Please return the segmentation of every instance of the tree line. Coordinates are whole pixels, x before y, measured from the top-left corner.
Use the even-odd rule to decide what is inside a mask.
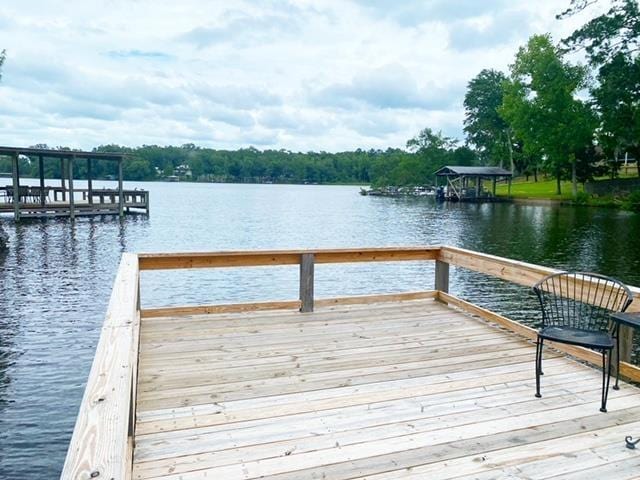
[[[294,152],[286,150],[259,150],[252,147],[235,150],[220,150],[200,147],[190,144],[179,146],[165,146],[149,145],[133,148],[116,145],[102,145],[92,150],[96,152],[120,152],[128,154],[122,166],[125,180],[154,180],[165,179],[179,173],[182,180],[214,182],[255,183],[303,183],[336,184],[413,185],[429,183],[433,180],[433,172],[443,164],[473,165],[477,163],[477,155],[468,146],[457,146],[455,141],[426,129],[409,142],[409,149],[389,148],[385,150],[371,149],[331,153],[327,152]],[[94,178],[115,178],[117,174],[117,162],[105,160],[92,160],[92,174]],[[37,158],[20,157],[20,175],[35,177],[39,175]],[[45,160],[44,165],[46,178],[59,178],[62,168],[58,160]],[[87,169],[86,162],[80,159],[74,163],[74,178],[86,179]],[[0,159],[0,172],[7,173],[11,171],[10,159]],[[49,148],[41,143],[34,148]]]
[[[196,181],[297,183],[355,183],[404,186],[430,184],[435,171],[445,165],[498,165],[536,180],[541,173],[557,179],[557,192],[561,194],[561,180],[572,180],[573,194],[577,194],[577,184],[605,174],[616,175],[621,155],[628,154],[640,161],[640,59],[638,55],[640,32],[640,12],[637,0],[612,0],[606,13],[592,19],[556,45],[549,34],[532,36],[518,51],[508,73],[486,68],[468,83],[464,101],[464,143],[427,127],[408,140],[404,149],[362,150],[339,152],[294,152],[287,150],[259,150],[252,147],[235,150],[204,148],[191,144],[176,146],[146,145],[134,148],[115,145],[104,145],[93,149],[98,152],[115,151],[129,154],[123,168],[126,180],[157,180],[178,174]],[[559,19],[571,16],[588,8],[599,0],[571,0],[567,10],[558,15]],[[93,169],[98,178],[111,178],[116,174],[114,162],[95,162]],[[37,163],[23,158],[20,169],[25,174],[37,176]],[[579,50],[584,51],[588,64],[572,64],[568,57]],[[60,168],[56,162],[46,162],[46,176],[59,176]],[[86,167],[79,161],[74,173],[81,179],[86,175]],[[10,172],[9,160],[0,160],[0,172]],[[0,56],[0,66],[4,58],[4,50]]]

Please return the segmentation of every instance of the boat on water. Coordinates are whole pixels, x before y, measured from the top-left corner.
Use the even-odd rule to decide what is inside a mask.
[[[360,188],[359,194],[365,196],[383,196],[387,197],[410,196],[436,196],[436,191],[430,186],[402,187],[388,186],[387,187],[364,189],[366,188]]]

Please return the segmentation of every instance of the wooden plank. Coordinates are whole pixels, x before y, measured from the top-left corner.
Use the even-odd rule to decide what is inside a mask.
[[[590,459],[602,457],[599,447],[615,445],[615,449],[626,454],[635,452],[621,447],[620,439],[624,437],[628,431],[640,429],[640,421],[600,429],[528,444],[491,451],[483,452],[481,456],[474,454],[446,460],[429,462],[427,458],[425,463],[406,470],[396,470],[368,476],[367,480],[422,480],[426,478],[437,480],[459,479],[468,476],[478,480],[492,480],[498,478],[525,478],[529,479],[544,478],[545,463],[552,461],[553,465],[551,470],[558,474],[567,473],[584,465],[588,458],[578,456],[581,451],[598,449],[597,453],[593,451]]]
[[[312,437],[317,428],[329,427],[331,432],[361,430],[368,427],[429,418],[434,419],[436,428],[447,428],[447,422],[453,425],[448,415],[464,413],[465,418],[457,418],[456,424],[462,425],[539,411],[599,401],[599,385],[593,371],[571,380],[556,381],[550,388],[549,396],[543,400],[537,399],[531,394],[530,382],[519,384],[519,388],[497,388],[489,389],[481,394],[478,388],[464,388],[460,391],[446,394],[429,392],[419,396],[411,395],[387,401],[354,404],[345,406],[338,403],[332,407],[329,403],[323,411],[302,407],[298,412],[278,417],[278,421],[266,422],[261,419],[248,420],[205,427],[198,418],[207,412],[203,409],[194,409],[195,415],[175,417],[167,413],[154,421],[186,419],[191,421],[180,426],[168,424],[167,430],[138,436],[138,445],[154,445],[160,442],[164,445],[170,441],[191,439],[195,435],[205,438],[216,438],[222,432],[237,431],[235,436],[238,443],[243,434],[251,431],[265,433],[272,432],[278,435],[286,434],[297,428],[296,438]],[[621,391],[616,393],[616,400],[630,395],[639,396],[640,391],[626,385]],[[280,406],[271,405],[272,418],[276,418]],[[203,445],[196,445],[194,452],[202,451]],[[218,410],[223,408],[231,404],[218,404]],[[170,457],[171,451],[168,446],[165,451]],[[487,414],[478,416],[480,409]],[[156,457],[156,453],[148,451],[152,457]],[[243,414],[246,410],[234,410]],[[322,424],[313,424],[316,420]],[[437,425],[438,420],[443,424]]]
[[[468,312],[495,323],[529,339],[534,340],[538,337],[536,330],[478,306],[470,303],[446,293],[440,292],[438,298],[450,305],[454,305]],[[596,367],[601,365],[602,359],[600,354],[588,349],[549,341],[544,343],[559,351],[563,352],[590,363]],[[631,380],[636,382],[640,381],[640,367],[634,365],[626,362],[621,362],[620,367],[620,371],[621,375]]]
[[[390,441],[386,439],[374,439],[364,444],[341,446],[338,441],[332,448],[300,454],[293,451],[283,459],[285,455],[202,470],[166,475],[166,480],[188,480],[205,477],[230,479],[239,478],[245,479],[264,478],[283,480],[310,480],[321,478],[344,480],[400,468],[410,468],[429,459],[454,458],[474,452],[488,451],[531,443],[613,426],[621,422],[635,421],[640,410],[636,397],[621,398],[620,403],[623,407],[606,415],[584,416],[586,409],[597,406],[597,402],[589,404],[511,417],[505,422],[479,422],[456,427],[405,435]]]
[[[241,338],[235,343],[217,341],[214,335],[209,342],[203,342],[197,349],[187,348],[191,343],[186,336],[181,344],[185,346],[184,350],[179,348],[172,351],[165,351],[161,356],[148,347],[147,338],[143,336],[142,365],[165,364],[165,358],[177,362],[196,359],[212,361],[241,362],[245,364],[256,360],[264,362],[277,361],[279,359],[296,357],[302,359],[320,355],[341,357],[345,355],[355,354],[371,350],[384,351],[385,347],[389,351],[405,348],[462,346],[493,339],[511,341],[515,338],[505,338],[505,332],[486,330],[470,325],[466,330],[463,325],[456,329],[452,329],[453,334],[461,333],[466,335],[453,342],[444,331],[431,332],[418,330],[411,332],[380,331],[380,334],[346,339],[344,343],[339,341],[339,336],[334,336],[323,343],[320,336],[313,344],[307,341],[303,344],[295,342],[265,344],[263,349],[259,342],[245,346]],[[161,339],[162,345],[170,342]],[[191,341],[199,340],[192,336]]]
[[[303,372],[298,375],[285,376],[286,372],[264,377],[246,378],[217,378],[210,382],[203,376],[195,375],[193,379],[188,375],[181,379],[168,379],[164,382],[161,378],[152,383],[145,377],[138,387],[138,396],[140,400],[182,399],[200,394],[204,396],[213,391],[217,400],[246,398],[271,395],[302,390],[311,390],[364,384],[397,379],[422,378],[450,372],[470,371],[510,364],[527,363],[532,353],[526,348],[502,351],[498,354],[493,352],[479,353],[463,357],[459,356],[452,359],[438,358],[428,361],[384,364],[369,366],[358,365],[351,368]]]
[[[261,369],[278,367],[287,368],[310,365],[315,363],[326,364],[323,360],[328,359],[329,363],[357,361],[366,358],[376,359],[389,354],[393,356],[402,352],[419,352],[451,346],[450,339],[443,338],[440,342],[399,342],[394,344],[379,346],[364,346],[335,350],[329,353],[325,351],[302,353],[292,352],[292,354],[263,356],[248,356],[244,358],[226,358],[222,355],[213,356],[206,353],[192,357],[172,358],[166,362],[161,359],[145,360],[141,358],[140,365],[144,367],[145,374],[166,373],[197,367],[201,368],[205,365],[224,365],[226,372],[236,372],[238,368],[244,368],[248,367]],[[452,346],[457,350],[467,348],[470,352],[480,347],[504,343],[505,337],[501,335],[473,336],[472,338],[461,342],[457,342]],[[522,345],[523,342],[511,341],[509,345]]]
[[[323,412],[321,416],[314,412],[282,419],[269,425],[257,422],[252,425],[243,423],[235,425],[234,429],[222,429],[204,434],[198,429],[187,430],[182,437],[175,437],[171,434],[157,435],[151,438],[139,437],[137,441],[135,470],[144,477],[200,470],[279,456],[284,452],[291,451],[297,455],[333,448],[338,442],[341,448],[370,441],[386,439],[393,443],[397,437],[454,428],[462,429],[466,425],[476,423],[480,414],[483,422],[508,422],[509,418],[523,414],[531,415],[546,411],[581,406],[598,400],[598,388],[587,391],[578,391],[574,394],[558,391],[544,403],[530,399],[520,403],[516,395],[523,396],[521,391],[512,396],[496,395],[484,398],[477,404],[472,401],[464,401],[457,403],[417,403],[409,401],[406,405],[392,404],[368,410],[366,406]],[[176,452],[180,452],[180,457],[176,463]]]
[[[331,333],[339,339],[343,338],[342,331],[348,334],[357,333],[371,337],[390,332],[396,335],[407,334],[412,330],[416,333],[430,331],[434,333],[445,333],[447,329],[455,329],[469,323],[462,314],[454,315],[443,313],[435,313],[426,317],[415,315],[400,314],[372,317],[369,323],[366,318],[358,321],[333,321],[328,319],[324,322],[318,322],[257,325],[239,323],[236,327],[203,322],[194,322],[181,329],[180,322],[175,322],[175,328],[145,329],[142,333],[146,350],[151,350],[157,346],[180,342],[198,337],[199,341],[229,345],[247,337],[245,346],[269,339],[275,340],[273,344],[288,343],[297,340],[313,340],[314,335]],[[278,333],[289,334],[295,328],[295,338],[281,338]],[[394,328],[404,328],[402,332]],[[478,327],[471,322],[472,327]],[[301,315],[303,320],[306,315]]]
[[[300,262],[300,269],[299,278],[300,284],[299,288],[300,306],[300,312],[305,313],[312,312],[314,308],[314,263],[315,261],[313,253],[305,253],[301,255]]]
[[[167,362],[198,362],[203,363],[224,361],[240,365],[244,365],[281,359],[303,359],[321,355],[340,356],[351,354],[356,355],[363,349],[395,351],[405,348],[414,348],[422,346],[446,345],[450,344],[450,338],[443,334],[435,335],[427,333],[422,335],[392,336],[373,339],[363,338],[343,343],[333,342],[300,345],[296,344],[266,350],[257,346],[250,348],[245,348],[241,346],[231,347],[205,348],[199,350],[181,351],[156,355],[145,353],[141,354],[140,364],[146,368]],[[487,340],[504,338],[503,333],[473,329],[468,335],[458,340],[455,345],[473,345]]]
[[[529,376],[514,380],[513,373],[510,381],[505,383],[495,382],[496,376],[488,377],[487,382],[470,385],[459,384],[458,388],[451,388],[451,384],[444,390],[436,388],[431,390],[419,385],[407,386],[407,390],[400,390],[394,381],[386,389],[381,389],[372,384],[366,386],[365,391],[370,392],[368,397],[361,390],[336,388],[309,392],[300,392],[233,401],[211,403],[202,405],[138,411],[139,435],[193,428],[202,428],[211,425],[224,425],[268,418],[284,417],[310,412],[350,408],[363,405],[370,409],[384,408],[386,405],[409,401],[414,402],[451,403],[465,401],[473,401],[492,396],[521,393],[523,400],[530,397],[536,386]],[[572,392],[574,386],[588,384],[587,380],[592,377],[592,372],[588,372],[583,369],[570,369],[569,373],[556,366],[554,372],[546,379],[550,393],[559,389],[565,392]],[[207,417],[212,419],[222,414],[230,417],[207,424]],[[319,403],[330,399],[335,403]],[[623,384],[623,388],[630,388]]]
[[[138,264],[136,255],[125,253],[122,257],[92,366],[64,466],[61,478],[72,480],[94,478],[106,478],[123,479],[130,478],[131,466],[125,459],[132,458],[130,450],[132,444],[129,440],[132,383],[137,362],[136,336],[139,325],[136,308],[137,302]]]
[[[267,310],[300,309],[300,300],[293,301],[280,301],[217,305],[201,305],[153,308],[142,309],[140,313],[142,318],[146,318],[169,317],[208,314],[232,313]]]
[[[316,264],[323,263],[342,263],[434,260],[438,254],[440,247],[390,247],[386,248],[336,249],[312,250],[249,251],[235,251],[203,253],[172,253],[168,254],[150,253],[139,253],[140,270],[196,268],[209,268],[278,265],[294,265],[299,264],[301,254],[314,254]]]
[[[442,326],[430,325],[425,326],[408,324],[404,321],[404,332],[400,332],[390,324],[369,327],[365,326],[358,326],[357,330],[350,330],[348,324],[337,325],[333,331],[327,327],[318,326],[312,331],[298,333],[289,337],[281,336],[287,334],[287,329],[256,335],[237,333],[222,334],[191,340],[187,342],[178,339],[174,341],[164,337],[143,342],[141,350],[144,354],[152,354],[195,351],[200,351],[213,348],[219,349],[228,346],[236,347],[243,346],[251,347],[263,345],[267,348],[278,348],[284,345],[296,345],[302,342],[309,344],[321,344],[328,341],[340,342],[341,337],[349,336],[355,339],[372,339],[384,337],[397,337],[401,335],[414,334],[418,335],[430,332],[434,334],[442,332],[443,328],[448,328],[452,336],[468,327],[461,318],[447,321],[443,319]]]
[[[138,435],[173,431],[175,436],[183,435],[178,430],[200,428],[203,433],[221,426],[244,422],[279,418],[309,412],[316,412],[354,407],[362,404],[374,409],[377,405],[414,398],[430,397],[435,402],[453,402],[476,398],[481,390],[483,394],[505,393],[513,389],[524,394],[529,393],[525,398],[531,398],[531,392],[535,390],[535,383],[531,381],[530,368],[525,370],[521,364],[507,369],[491,368],[483,379],[477,376],[466,378],[459,372],[453,372],[454,378],[445,380],[442,373],[432,378],[393,380],[357,386],[347,386],[276,394],[268,396],[231,400],[221,400],[216,402],[185,407],[163,408],[148,410],[139,407],[140,413],[148,412],[154,414],[150,419],[138,423]],[[549,385],[551,389],[563,384],[568,389],[574,381],[586,382],[594,374],[555,358],[550,365]]]
[[[505,373],[497,378],[498,382],[508,381],[510,372],[523,372],[527,378],[531,378],[531,352],[523,355],[503,357],[475,362],[471,365],[466,363],[379,373],[373,373],[346,378],[323,379],[299,377],[291,378],[286,377],[254,382],[241,382],[218,385],[202,385],[191,387],[186,386],[174,389],[149,392],[138,392],[138,406],[145,410],[187,406],[253,398],[300,392],[307,392],[337,388],[347,393],[351,387],[361,391],[367,391],[370,384],[386,383],[386,388],[396,384],[411,385],[417,382],[423,385],[429,385],[430,389],[436,388],[433,384],[453,382],[465,377],[467,385],[479,370],[484,370],[487,376],[495,375],[497,371]],[[554,366],[553,359],[546,361],[547,366]],[[548,354],[547,359],[554,354]],[[550,368],[545,367],[545,372]]]
[[[371,295],[366,295],[343,297],[327,298],[315,300],[315,306],[319,308],[323,307],[349,305],[366,304],[394,302],[400,302],[424,299],[429,299],[436,298],[437,293],[434,289],[430,291],[425,291],[409,292],[385,294]]]
[[[320,323],[325,321],[352,322],[356,323],[370,321],[370,315],[363,315],[363,310],[370,310],[369,299],[379,304],[375,306],[376,316],[388,315],[393,318],[446,313],[450,315],[456,315],[455,311],[450,310],[440,302],[435,301],[436,294],[432,291],[407,294],[399,294],[399,299],[418,299],[404,304],[393,303],[396,294],[375,296],[342,297],[338,298],[317,300],[316,305],[320,302],[321,310],[315,311],[313,315],[301,315],[294,309],[274,311],[252,311],[250,315],[244,312],[236,312],[218,313],[214,315],[200,314],[183,316],[177,315],[170,317],[145,317],[145,325],[149,326],[149,331],[155,331],[167,326],[173,328],[179,326],[186,330],[204,325],[218,325],[222,327],[270,325],[283,325],[287,324],[306,325],[312,323]]]
[[[427,318],[433,315],[437,316],[446,315],[454,317],[463,313],[448,309],[440,302],[435,301],[435,292],[431,292],[427,301],[413,301],[417,308],[408,308],[402,305],[396,308],[394,304],[388,306],[376,304],[376,315],[371,317],[362,312],[363,299],[356,297],[353,303],[348,296],[344,305],[341,299],[329,299],[326,307],[312,315],[300,315],[297,311],[291,310],[267,311],[254,311],[250,313],[235,312],[210,315],[200,315],[145,318],[144,335],[165,331],[188,331],[205,327],[211,327],[237,330],[252,329],[257,327],[268,328],[280,328],[285,325],[298,327],[330,321],[335,324],[347,323],[360,324],[366,324],[384,321],[388,318],[398,319],[405,318]]]
[[[215,334],[212,339],[221,342],[228,338],[247,336],[256,337],[256,334],[275,334],[279,330],[289,331],[293,326],[302,329],[299,333],[310,334],[319,329],[327,329],[330,323],[336,328],[335,333],[345,330],[353,332],[350,327],[364,334],[368,330],[375,332],[381,329],[389,329],[407,324],[409,328],[424,326],[427,330],[438,331],[444,331],[448,327],[453,327],[468,322],[462,312],[455,314],[434,311],[422,313],[418,312],[404,312],[377,314],[368,318],[364,317],[356,319],[346,317],[342,321],[338,315],[326,316],[323,321],[313,321],[311,317],[298,313],[299,316],[295,322],[259,324],[245,323],[242,319],[238,319],[237,325],[219,324],[196,317],[191,321],[187,320],[183,323],[174,316],[170,318],[170,322],[164,324],[156,329],[151,327],[142,332],[145,339],[149,339],[148,345],[156,343],[166,343],[164,339],[169,335],[177,334],[166,339],[170,342],[180,341],[181,336],[187,338],[194,335],[194,331],[201,328],[210,331]],[[154,317],[153,320],[145,319],[145,325],[159,317]],[[288,311],[276,310],[286,315]],[[292,339],[283,339],[284,344]],[[310,322],[304,322],[305,318],[309,318]],[[442,322],[439,326],[436,322]],[[404,333],[396,331],[396,334]]]
[[[317,375],[326,378],[348,378],[355,374],[359,375],[392,371],[410,370],[430,366],[454,365],[530,353],[530,346],[524,346],[519,341],[504,345],[498,344],[480,346],[474,349],[464,348],[451,350],[450,354],[437,350],[424,350],[419,353],[414,352],[372,356],[367,356],[357,361],[347,360],[340,360],[329,362],[313,362],[308,365],[267,365],[260,368],[253,366],[226,369],[224,362],[217,367],[224,371],[217,373],[203,369],[201,365],[190,368],[185,367],[181,370],[161,372],[157,370],[144,374],[140,379],[139,389],[143,391],[153,391],[175,387],[173,386],[220,384],[243,381],[247,382],[263,380],[285,376]]]

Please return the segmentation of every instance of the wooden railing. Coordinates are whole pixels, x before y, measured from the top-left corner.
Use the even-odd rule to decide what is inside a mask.
[[[138,296],[139,272],[137,255],[125,253],[122,258],[115,281],[107,312],[71,440],[61,478],[78,480],[93,479],[130,479],[132,461],[135,394],[138,354],[139,327],[140,323]]]
[[[450,265],[468,269],[514,283],[530,287],[543,277],[558,270],[448,246],[353,249],[264,251],[149,254],[124,254],[119,268],[108,309],[61,478],[65,479],[129,479],[131,475],[134,431],[138,349],[140,318],[273,309],[298,309],[302,312],[311,312],[316,307],[328,305],[410,300],[421,298],[434,298],[495,323],[529,339],[536,339],[536,330],[449,294]],[[140,271],[147,270],[272,266],[298,265],[300,270],[299,285],[299,299],[287,301],[218,305],[149,308],[141,310],[139,293]],[[316,264],[365,262],[393,262],[398,261],[435,261],[435,289],[431,291],[323,299],[316,299],[314,293],[314,268]],[[601,356],[589,350],[578,347],[550,344],[557,349],[597,365]],[[640,368],[624,361],[621,365],[621,375],[640,382]],[[640,311],[640,289],[632,287],[634,299],[629,311]],[[629,359],[631,336],[625,332],[624,348],[621,352],[625,360]]]
[[[237,267],[300,265],[300,278],[299,301],[265,302],[250,304],[226,305],[222,306],[216,305],[146,309],[142,311],[142,317],[178,315],[264,309],[299,308],[301,312],[312,312],[315,304],[314,291],[314,268],[316,264],[341,263],[384,262],[436,260],[441,247],[403,247],[356,249],[295,250],[279,251],[219,252],[211,253],[139,254],[140,270]]]

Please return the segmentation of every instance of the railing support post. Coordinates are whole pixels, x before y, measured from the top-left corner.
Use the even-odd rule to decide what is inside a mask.
[[[436,259],[435,266],[435,290],[444,292],[445,293],[449,293],[449,263],[444,262]]]
[[[119,207],[118,207],[120,219],[124,217],[124,206],[125,200],[124,202],[123,179],[123,161],[122,156],[118,161],[118,201]]]
[[[19,174],[20,176],[19,167],[19,155],[16,153],[12,158],[12,173],[13,195],[14,218],[16,222],[20,220],[21,213],[20,212],[20,185]]]
[[[630,327],[624,325],[620,325],[618,335],[619,333],[620,355],[620,362],[630,362],[633,349],[633,338],[634,330]],[[616,358],[614,350],[612,358]],[[616,366],[614,362],[614,370]]]
[[[68,170],[68,177],[69,199],[69,211],[70,219],[73,220],[75,219],[75,203],[74,196],[73,175],[74,177],[73,169],[75,156],[73,155],[68,158],[67,164]]]
[[[299,292],[300,296],[300,312],[312,312],[314,307],[314,262],[315,258],[313,253],[302,253],[300,261],[300,288]]]

